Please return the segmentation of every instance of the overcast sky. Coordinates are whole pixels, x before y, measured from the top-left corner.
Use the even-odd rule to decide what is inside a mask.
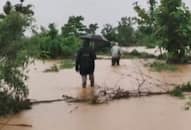
[[[39,25],[47,26],[48,24],[52,22],[56,23],[57,26],[62,26],[67,20],[69,16],[76,15],[81,15],[85,17],[85,21],[84,22],[85,24],[94,23],[96,22],[102,27],[104,24],[109,23],[114,25],[115,24],[119,21],[121,17],[126,16],[135,16],[135,12],[134,12],[132,4],[136,1],[140,2],[139,3],[142,7],[146,7],[147,3],[147,0],[29,0],[25,0],[26,2],[31,4],[34,5],[35,14],[36,22]],[[0,0],[0,12],[2,11],[2,7],[7,0]],[[191,0],[184,0],[186,3],[190,8],[191,10]],[[18,0],[9,0],[14,3],[20,1]]]

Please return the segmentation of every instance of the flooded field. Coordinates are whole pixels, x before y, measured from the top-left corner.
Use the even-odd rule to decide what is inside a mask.
[[[30,126],[24,127],[0,125],[0,130],[190,130],[191,111],[184,111],[185,101],[172,97],[165,95],[167,96],[159,96],[136,98],[132,98],[125,100],[112,101],[106,104],[98,105],[92,105],[84,103],[71,103],[61,102],[46,104],[42,104],[36,105],[30,110],[25,111],[13,116],[4,119],[0,119],[0,122],[11,124],[26,124]],[[141,90],[160,91],[165,91],[172,88],[171,83],[180,84],[185,83],[191,80],[191,65],[183,65],[177,66],[178,70],[174,72],[153,72],[143,64],[148,62],[147,60],[137,59],[131,59],[129,60],[121,60],[121,67],[111,67],[110,60],[96,60],[96,69],[95,74],[96,86],[112,88],[120,87],[129,90],[137,90],[139,83],[143,80],[147,81],[141,86]],[[36,63],[29,66],[30,71],[29,74],[29,79],[27,83],[30,90],[29,98],[35,100],[55,99],[60,98],[64,94],[75,96],[91,94],[92,89],[88,88],[85,90],[81,90],[81,79],[80,75],[76,73],[74,69],[67,69],[52,73],[44,73],[43,71],[48,68],[49,68],[58,61],[49,61],[44,63],[40,61],[36,61]]]

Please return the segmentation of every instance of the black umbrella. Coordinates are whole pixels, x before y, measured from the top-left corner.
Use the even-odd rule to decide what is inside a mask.
[[[98,50],[102,48],[109,47],[110,46],[110,42],[104,37],[100,35],[96,35],[89,34],[85,35],[84,35],[80,37],[82,40],[87,40],[85,39],[90,40],[90,44],[91,42],[90,46],[96,50]]]
[[[106,38],[101,35],[95,35],[87,34],[89,35],[84,35],[79,38],[84,39],[88,39],[94,41],[99,41],[108,42],[108,40]]]

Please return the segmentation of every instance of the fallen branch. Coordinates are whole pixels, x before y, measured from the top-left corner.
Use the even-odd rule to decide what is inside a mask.
[[[0,122],[0,125],[6,126],[10,126],[23,127],[32,127],[32,125],[26,124],[9,124]]]
[[[94,96],[90,99],[83,99],[76,97],[69,96],[67,95],[63,95],[63,97],[66,102],[73,103],[87,102],[91,104],[98,104],[107,103],[109,101],[114,100],[125,99],[133,97],[151,96],[163,95],[170,94],[170,92],[166,91],[168,92],[159,92],[143,91],[130,91],[119,88],[115,89],[111,89],[107,88],[108,89],[103,89],[99,90],[97,94],[93,95]]]
[[[64,99],[55,99],[51,100],[46,100],[34,101],[30,101],[31,105],[44,104],[48,103],[61,102],[66,100]]]

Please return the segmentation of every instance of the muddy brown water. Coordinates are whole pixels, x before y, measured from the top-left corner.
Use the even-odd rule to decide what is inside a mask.
[[[181,100],[170,96],[152,96],[154,97],[133,98],[125,100],[114,101],[101,105],[92,105],[84,103],[71,103],[61,102],[46,104],[35,105],[32,109],[20,113],[0,120],[0,122],[11,124],[25,124],[32,125],[32,127],[19,127],[0,125],[0,130],[190,130],[191,128],[190,124],[191,118],[191,111],[184,111],[185,100]],[[112,88],[119,87],[129,90],[136,90],[139,83],[140,82],[145,79],[146,81],[140,89],[154,91],[165,91],[173,87],[168,84],[172,83],[181,84],[191,80],[191,65],[184,65],[178,66],[178,70],[175,72],[162,72],[160,73],[151,71],[143,66],[148,61],[139,59],[123,60],[122,59],[120,67],[111,67],[109,60],[96,60],[96,70],[95,74],[96,82],[96,86],[108,87]],[[27,83],[30,90],[29,98],[37,100],[43,100],[61,98],[62,94],[65,94],[75,96],[90,96],[92,89],[88,88],[85,90],[81,89],[81,77],[72,69],[61,70],[59,73],[43,73],[44,70],[57,63],[57,61],[49,61],[44,63],[40,61],[36,61],[36,63],[29,66],[30,71],[29,74],[29,79]]]

